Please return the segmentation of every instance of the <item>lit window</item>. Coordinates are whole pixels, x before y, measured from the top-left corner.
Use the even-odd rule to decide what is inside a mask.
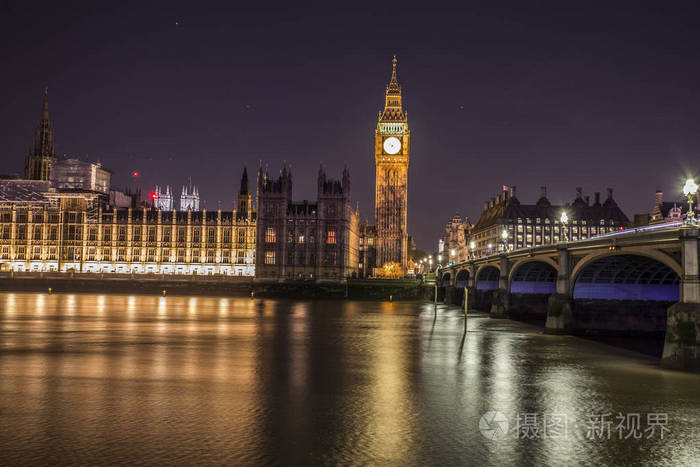
[[[275,263],[275,251],[266,251],[265,254],[265,264],[268,265],[274,265]]]
[[[268,227],[266,228],[265,237],[265,242],[268,243],[275,243],[276,241],[276,233],[274,228],[272,227]],[[274,261],[273,263],[270,264],[274,264]]]
[[[327,243],[330,244],[336,244],[336,231],[334,230],[328,230],[327,233]]]

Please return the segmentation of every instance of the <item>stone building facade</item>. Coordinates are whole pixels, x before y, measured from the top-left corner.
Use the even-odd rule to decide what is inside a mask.
[[[468,218],[463,218],[457,212],[446,225],[442,244],[443,248],[442,253],[445,257],[447,262],[457,263],[469,259],[468,239],[471,233],[472,226]]]
[[[319,171],[317,181],[317,199],[315,203],[307,201],[296,202],[292,200],[292,173],[285,165],[282,169],[279,178],[273,179],[261,168],[258,173],[257,195],[258,211],[256,269],[256,280],[263,281],[305,280],[322,281],[343,281],[358,274],[358,249],[359,243],[358,226],[359,212],[351,206],[351,188],[349,172],[345,169],[341,180],[328,179],[322,166]]]
[[[244,217],[236,211],[165,211],[158,209],[136,208],[119,209],[99,203],[85,193],[57,191],[33,200],[5,199],[0,203],[0,271],[53,271],[87,273],[160,274],[255,275],[256,212],[249,210]]]
[[[516,195],[516,188],[504,186],[502,192],[485,203],[481,216],[474,226],[467,242],[474,243],[475,248],[469,252],[477,257],[497,253],[505,249],[512,250],[556,243],[565,240],[579,240],[626,228],[630,222],[613,198],[613,190],[609,188],[606,201],[601,202],[599,193],[595,193],[593,204],[588,197],[584,197],[581,188],[576,188],[576,198],[572,203],[564,205],[552,205],[547,196],[546,187],[541,188],[540,197],[535,204],[521,204]],[[566,225],[561,223],[561,213],[566,211],[568,218]],[[504,242],[502,235],[504,230],[508,233]]]

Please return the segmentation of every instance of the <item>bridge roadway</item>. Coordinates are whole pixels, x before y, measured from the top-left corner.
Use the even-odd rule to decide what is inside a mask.
[[[578,241],[566,242],[499,253],[441,267],[437,276],[439,291],[446,303],[463,305],[466,292],[469,307],[489,312],[492,318],[544,319],[547,333],[621,332],[645,335],[664,335],[662,365],[682,369],[700,371],[700,320],[699,227],[675,223],[623,231]]]

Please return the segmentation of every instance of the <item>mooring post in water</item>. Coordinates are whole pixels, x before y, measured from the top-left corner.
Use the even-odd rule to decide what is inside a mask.
[[[465,317],[468,313],[468,289],[465,285],[464,290],[464,311]]]

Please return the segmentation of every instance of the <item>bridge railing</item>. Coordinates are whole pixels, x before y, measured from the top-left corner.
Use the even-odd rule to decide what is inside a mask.
[[[668,230],[674,230],[680,228],[684,223],[680,221],[641,227],[631,228],[618,231],[594,235],[587,238],[573,241],[562,241],[533,246],[515,248],[505,251],[496,251],[490,254],[482,255],[438,269],[448,269],[460,266],[475,261],[489,261],[498,258],[504,253],[508,254],[529,251],[536,251],[540,249],[551,248],[561,244],[576,245],[603,239],[608,238],[613,238],[626,237],[637,234],[650,233]]]

